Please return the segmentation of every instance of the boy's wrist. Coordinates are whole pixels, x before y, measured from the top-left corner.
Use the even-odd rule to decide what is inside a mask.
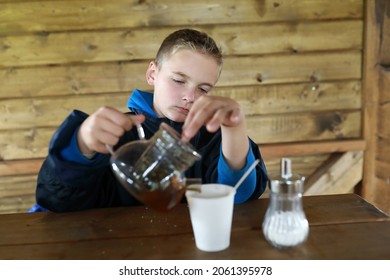
[[[95,155],[96,152],[92,150],[91,151],[83,140],[82,136],[81,135],[81,129],[79,129],[77,133],[77,143],[80,153],[88,158],[89,157]]]

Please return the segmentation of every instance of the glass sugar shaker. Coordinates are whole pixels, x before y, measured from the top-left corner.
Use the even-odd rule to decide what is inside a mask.
[[[292,173],[291,164],[291,160],[287,158],[281,158],[281,166],[280,177],[269,181],[270,187],[270,201],[262,226],[263,233],[267,241],[276,248],[282,249],[296,246],[302,243],[307,239],[309,231],[309,225],[303,210],[302,201],[303,186],[305,178]]]

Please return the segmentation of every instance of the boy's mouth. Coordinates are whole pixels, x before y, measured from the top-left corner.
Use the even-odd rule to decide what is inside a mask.
[[[176,107],[179,112],[183,114],[187,115],[189,111],[189,109],[182,107],[176,106],[178,107]]]

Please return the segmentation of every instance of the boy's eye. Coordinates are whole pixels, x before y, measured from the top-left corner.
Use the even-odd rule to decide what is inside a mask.
[[[183,84],[184,82],[184,81],[176,79],[173,79],[174,82],[179,84]]]
[[[210,90],[211,89],[205,88],[200,88],[200,91],[205,94],[207,94]]]

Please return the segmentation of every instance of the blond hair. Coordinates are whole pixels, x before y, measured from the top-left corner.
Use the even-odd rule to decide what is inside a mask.
[[[203,32],[198,31],[193,29],[182,29],[174,32],[167,36],[162,43],[158,51],[155,59],[158,67],[160,68],[162,66],[164,59],[168,58],[175,53],[180,50],[185,49],[193,50],[198,52],[202,54],[208,55],[214,59],[222,69],[223,62],[221,49],[217,45],[213,38]]]

